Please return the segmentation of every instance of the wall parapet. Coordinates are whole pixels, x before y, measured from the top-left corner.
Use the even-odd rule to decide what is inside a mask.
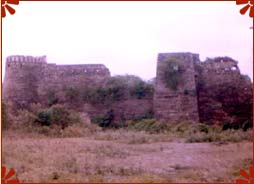
[[[13,56],[9,56],[6,58],[6,62],[9,63],[25,63],[23,64],[28,63],[47,63],[46,57],[45,55],[43,56],[36,57],[32,56],[16,55],[11,55]]]

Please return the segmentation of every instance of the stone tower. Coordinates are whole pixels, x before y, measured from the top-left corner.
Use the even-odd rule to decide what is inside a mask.
[[[199,122],[198,104],[197,100],[196,81],[195,76],[196,78],[195,67],[194,69],[195,62],[199,62],[199,54],[183,53],[163,53],[158,55],[157,68],[156,80],[156,84],[154,98],[154,108],[155,118],[159,120],[163,120],[169,122],[178,122],[182,121],[195,122]]]
[[[39,57],[25,56],[9,56],[6,61],[5,75],[4,79],[3,88],[3,100],[7,102],[11,108],[24,108],[30,103],[34,103],[37,99],[37,94],[38,82],[42,76],[42,69],[45,64],[46,66],[46,56]]]

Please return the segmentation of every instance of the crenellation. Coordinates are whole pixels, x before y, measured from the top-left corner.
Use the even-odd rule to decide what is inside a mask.
[[[46,56],[35,57],[31,56],[17,55],[12,55],[14,56],[9,56],[6,58],[6,62],[9,63],[15,64],[20,63],[26,64],[33,63],[37,64],[38,63],[47,63],[46,60]]]

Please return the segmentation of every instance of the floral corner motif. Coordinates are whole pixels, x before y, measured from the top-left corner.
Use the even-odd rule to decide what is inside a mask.
[[[254,184],[254,167],[252,166],[250,166],[249,170],[249,174],[244,170],[240,170],[240,174],[243,178],[244,176],[244,179],[238,179],[236,180],[236,184]]]
[[[246,14],[246,13],[249,9],[249,15],[252,19],[254,15],[254,10],[253,3],[254,5],[254,0],[236,0],[236,4],[239,5],[246,5],[240,9],[240,13],[243,15]]]
[[[6,167],[2,166],[1,171],[1,184],[19,184],[19,180],[17,178],[13,178],[13,177],[15,174],[15,173],[14,169],[10,169],[8,173],[6,171]]]
[[[1,15],[3,18],[6,17],[6,10],[12,15],[16,12],[15,9],[10,6],[10,4],[14,5],[18,5],[19,4],[19,0],[1,0]]]

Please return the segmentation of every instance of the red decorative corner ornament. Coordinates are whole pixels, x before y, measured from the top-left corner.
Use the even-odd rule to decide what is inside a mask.
[[[13,15],[15,13],[15,9],[12,8],[9,4],[17,5],[19,4],[19,0],[1,0],[1,12],[2,10],[1,15],[3,17],[7,16],[6,15],[6,10],[11,14]]]
[[[246,179],[238,179],[236,180],[236,184],[254,184],[254,170],[253,166],[250,166],[249,170],[249,174],[244,170],[240,170],[240,175],[244,177]]]
[[[254,0],[236,0],[236,4],[239,5],[246,4],[240,11],[240,12],[243,16],[249,9],[249,15],[252,19],[254,15],[254,10],[253,3],[254,5]]]
[[[1,184],[19,184],[19,180],[15,178],[13,179],[10,178],[15,175],[15,171],[12,169],[11,168],[7,174],[6,173],[6,167],[3,166],[1,169],[1,178],[2,176],[1,180]]]

